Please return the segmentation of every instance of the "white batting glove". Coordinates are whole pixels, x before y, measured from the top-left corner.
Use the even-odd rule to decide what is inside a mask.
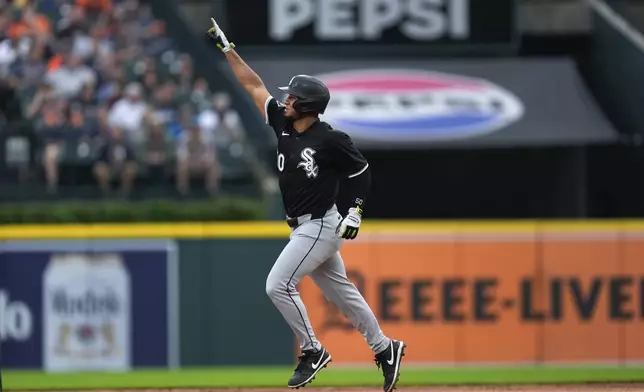
[[[361,222],[361,212],[356,208],[350,208],[345,218],[341,222],[336,229],[336,234],[340,236],[345,239],[349,239],[350,240],[355,239],[358,233]]]
[[[225,53],[235,48],[234,43],[229,42],[227,38],[216,22],[214,18],[210,17],[213,25],[207,32],[208,37],[216,43],[217,47]]]

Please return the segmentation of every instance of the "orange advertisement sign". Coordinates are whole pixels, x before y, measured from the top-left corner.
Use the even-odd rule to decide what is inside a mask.
[[[475,233],[444,235],[415,233],[408,236],[373,233],[353,242],[347,241],[341,251],[349,277],[363,294],[377,316],[386,335],[408,342],[406,361],[424,363],[581,362],[644,360],[644,236],[624,235],[618,232],[549,233],[536,231],[520,233]],[[332,354],[334,363],[365,363],[373,360],[373,355],[364,339],[337,309],[329,304],[308,276],[300,284],[301,294],[318,337]]]

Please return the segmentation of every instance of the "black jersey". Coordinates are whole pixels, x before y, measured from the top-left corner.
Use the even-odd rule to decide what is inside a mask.
[[[279,173],[279,183],[286,212],[289,217],[296,217],[310,213],[316,216],[322,215],[335,203],[340,180],[357,176],[363,173],[368,167],[367,161],[354,145],[349,136],[345,133],[334,129],[328,124],[318,119],[309,129],[300,134],[294,129],[292,120],[285,117],[285,107],[273,97],[269,97],[265,105],[266,121],[273,129],[278,139],[277,158],[277,166]]]

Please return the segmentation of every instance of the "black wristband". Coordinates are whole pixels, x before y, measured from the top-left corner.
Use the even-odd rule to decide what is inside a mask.
[[[371,183],[371,175],[368,169],[359,175],[345,180],[344,183],[347,187],[345,197],[346,197],[344,205],[350,208],[355,208],[362,216],[365,206],[365,201],[368,194]]]
[[[355,202],[354,207],[361,217],[363,213],[363,207],[362,209],[363,204],[363,200],[359,198],[356,198]]]

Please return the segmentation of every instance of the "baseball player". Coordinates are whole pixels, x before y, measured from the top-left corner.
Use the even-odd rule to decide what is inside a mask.
[[[290,240],[277,259],[267,278],[266,292],[292,329],[299,341],[302,353],[294,373],[288,382],[288,387],[296,389],[310,383],[331,360],[331,355],[317,339],[308,318],[306,309],[295,286],[305,275],[309,275],[328,300],[340,309],[356,329],[360,331],[375,354],[375,362],[384,374],[384,392],[393,391],[399,378],[400,367],[406,344],[384,335],[374,314],[356,287],[348,280],[342,258],[339,251],[344,240],[356,238],[360,225],[363,208],[370,184],[369,165],[347,134],[335,129],[317,117],[323,113],[330,99],[329,91],[323,82],[311,76],[299,75],[292,78],[288,86],[278,88],[288,95],[283,104],[271,96],[260,77],[242,60],[212,17],[213,25],[206,34],[224,54],[236,78],[253,100],[268,125],[273,129],[278,140],[277,163],[282,198],[287,215],[286,223],[291,227]],[[345,178],[353,203],[344,219],[337,210],[336,197],[339,181]]]

